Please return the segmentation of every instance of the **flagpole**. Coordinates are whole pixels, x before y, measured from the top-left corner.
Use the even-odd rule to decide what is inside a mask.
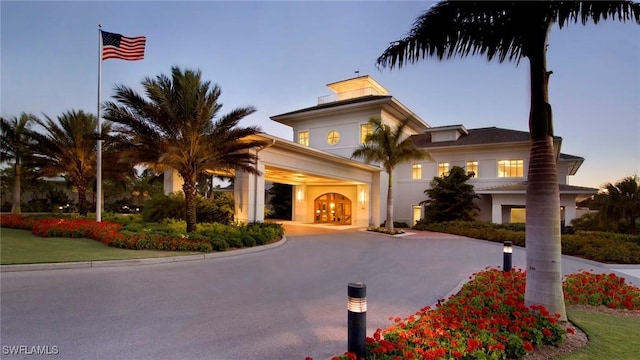
[[[102,58],[103,46],[101,24],[98,25],[99,45],[98,70],[98,92],[97,115],[97,132],[98,136],[97,143],[97,160],[96,168],[97,166],[96,179],[96,221],[101,223],[102,199],[102,139],[101,141],[102,134],[101,127],[102,123],[101,110],[101,98],[102,62]]]

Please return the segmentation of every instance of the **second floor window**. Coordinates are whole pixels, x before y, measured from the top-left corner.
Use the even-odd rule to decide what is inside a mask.
[[[412,167],[412,179],[416,180],[421,179],[422,179],[422,169],[421,164],[413,164]]]
[[[300,131],[298,134],[298,143],[307,146],[309,146],[309,132],[307,131]]]
[[[328,134],[327,138],[327,142],[331,145],[334,145],[338,143],[340,139],[340,136],[338,132],[334,130],[331,130]]]
[[[369,135],[373,133],[373,124],[369,123],[365,124],[361,124],[360,127],[360,143],[365,143],[365,142],[367,135]]]
[[[467,175],[471,177],[472,178],[477,178],[478,176],[478,162],[476,161],[467,161],[466,163],[466,167]]]
[[[524,177],[524,161],[521,159],[514,160],[498,160],[498,177],[504,177],[508,178],[511,177]]]
[[[443,177],[447,175],[449,172],[449,163],[445,162],[441,162],[439,163],[438,164],[438,175],[439,177]]]

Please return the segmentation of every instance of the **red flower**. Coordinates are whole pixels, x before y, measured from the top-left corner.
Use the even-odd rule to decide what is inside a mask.
[[[525,350],[529,352],[533,352],[534,350],[534,346],[528,341],[523,341],[523,346]]]

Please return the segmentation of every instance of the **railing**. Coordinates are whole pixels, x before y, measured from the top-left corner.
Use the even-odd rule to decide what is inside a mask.
[[[365,87],[367,88],[358,89],[350,91],[333,94],[324,96],[318,97],[318,105],[333,102],[350,99],[360,97],[374,95],[380,95],[379,91],[372,87]]]

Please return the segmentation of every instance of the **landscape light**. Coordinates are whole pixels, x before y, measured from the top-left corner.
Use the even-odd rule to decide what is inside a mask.
[[[513,250],[512,243],[511,241],[506,241],[504,242],[503,251],[503,270],[506,272],[511,270],[512,268],[512,254]]]
[[[358,359],[366,357],[366,313],[367,309],[366,290],[366,286],[363,282],[348,283],[348,351],[356,354]]]

